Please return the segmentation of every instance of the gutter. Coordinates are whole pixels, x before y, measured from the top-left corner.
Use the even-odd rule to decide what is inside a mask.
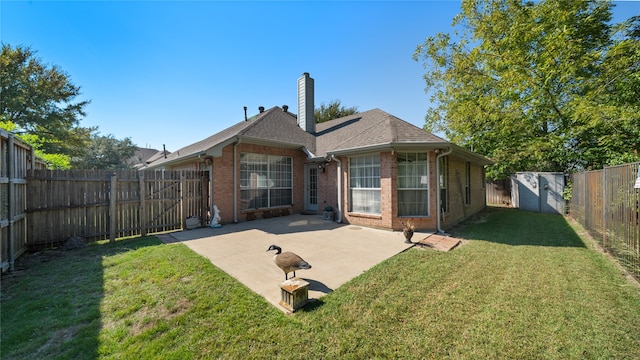
[[[340,223],[342,222],[342,180],[341,182],[342,174],[341,162],[340,160],[336,158],[334,154],[332,154],[330,159],[336,161],[337,163],[337,192],[338,202],[337,206],[338,206],[337,222]]]
[[[440,194],[440,174],[439,159],[452,153],[453,149],[452,147],[449,147],[447,151],[441,153],[436,156],[436,171],[437,191],[436,195],[437,201],[437,232],[442,235],[446,234],[441,228],[441,214],[440,201],[441,203]],[[437,153],[439,149],[436,149]]]
[[[414,142],[390,142],[374,144],[362,147],[358,146],[354,147],[340,149],[331,151],[332,154],[342,155],[358,153],[363,153],[377,151],[393,150],[414,149],[417,147],[431,149],[436,149],[443,146],[449,146],[453,145],[449,143],[416,141]]]
[[[303,146],[302,149],[302,151],[306,154],[308,159],[312,159],[317,157],[312,153],[312,152],[308,150],[306,146]]]

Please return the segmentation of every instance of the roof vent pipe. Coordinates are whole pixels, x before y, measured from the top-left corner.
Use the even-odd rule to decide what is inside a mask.
[[[259,112],[262,113],[263,113],[265,109],[264,106],[260,106],[259,108]]]
[[[245,106],[243,107],[244,111],[244,120],[246,121],[248,120],[247,115],[247,106]]]

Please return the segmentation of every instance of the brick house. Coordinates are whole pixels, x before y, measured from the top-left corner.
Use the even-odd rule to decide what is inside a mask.
[[[210,175],[211,209],[215,204],[220,210],[223,224],[287,213],[322,213],[326,207],[332,207],[337,221],[372,227],[398,230],[402,228],[401,221],[411,220],[419,230],[444,230],[485,208],[484,165],[492,164],[490,160],[438,137],[381,110],[375,109],[317,124],[314,120],[313,79],[305,72],[298,82],[298,115],[289,112],[287,106],[261,109],[259,113],[205,139],[178,150],[150,164],[148,169],[181,169],[208,170]]]

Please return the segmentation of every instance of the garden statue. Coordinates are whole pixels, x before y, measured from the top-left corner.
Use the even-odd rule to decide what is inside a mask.
[[[220,219],[221,221],[220,212],[217,206],[218,205],[214,205],[214,215],[210,224],[210,227],[213,228],[217,228],[221,227],[221,224],[219,224]]]

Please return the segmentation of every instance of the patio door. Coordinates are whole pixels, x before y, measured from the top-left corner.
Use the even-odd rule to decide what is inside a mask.
[[[317,180],[318,168],[313,164],[305,164],[305,210],[311,212],[317,212],[318,208],[318,185]]]

